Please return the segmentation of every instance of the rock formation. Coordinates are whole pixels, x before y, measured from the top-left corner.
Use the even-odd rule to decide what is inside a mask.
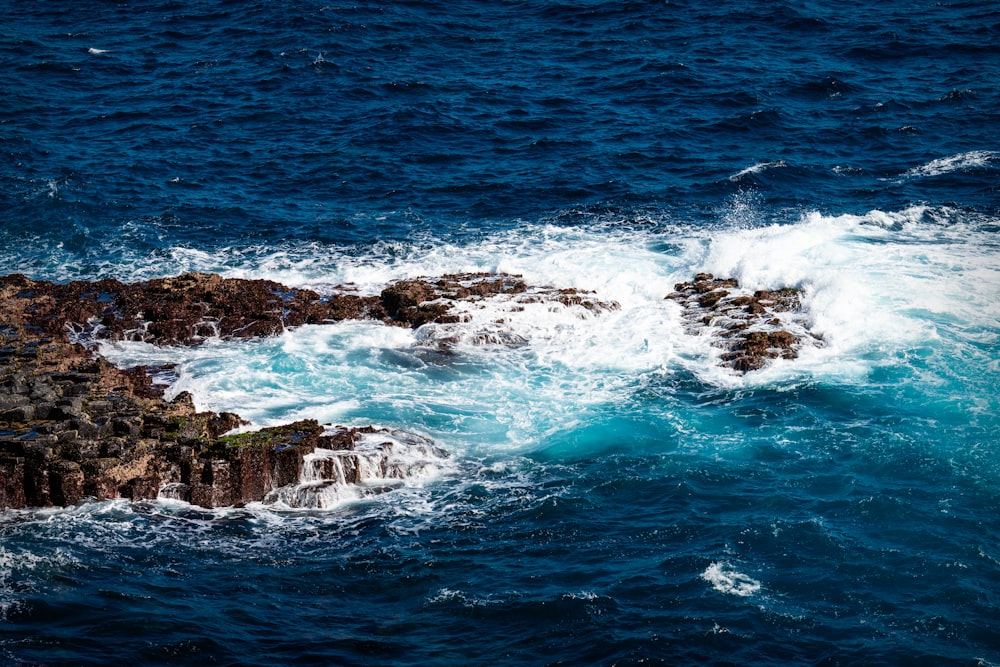
[[[723,365],[741,373],[761,369],[775,358],[794,359],[803,345],[820,345],[820,339],[808,332],[803,313],[799,289],[788,287],[776,290],[758,290],[754,292],[741,288],[737,280],[732,278],[716,278],[712,274],[698,273],[693,281],[677,283],[674,292],[665,297],[677,301],[682,307],[691,333],[708,332],[715,335],[716,344],[725,349],[721,357]]]
[[[120,370],[95,354],[89,344],[97,340],[137,340],[157,344],[194,345],[210,337],[230,338],[274,335],[290,327],[352,319],[372,319],[399,326],[417,327],[427,323],[450,324],[465,316],[452,312],[457,303],[498,296],[528,300],[546,298],[590,309],[612,306],[576,290],[530,289],[517,275],[463,274],[396,282],[374,297],[344,292],[329,296],[268,281],[221,278],[216,274],[190,274],[129,284],[114,280],[58,284],[14,274],[0,280],[0,509],[73,504],[85,499],[170,497],[206,507],[226,506],[277,498],[275,491],[300,483],[304,460],[318,450],[339,452],[333,459],[345,465],[362,461],[387,478],[399,478],[402,469],[394,461],[400,447],[409,447],[437,459],[444,454],[415,435],[368,428],[329,430],[310,420],[233,436],[223,435],[244,423],[236,414],[197,412],[186,392],[167,402],[146,367]],[[358,442],[370,443],[363,455],[350,453]],[[345,475],[344,484],[360,481]]]
[[[325,491],[332,483],[359,484],[361,470],[370,470],[370,479],[397,479],[444,459],[445,454],[420,436],[382,429],[325,428],[312,419],[235,435],[224,435],[246,423],[234,413],[197,412],[187,392],[167,402],[148,368],[118,369],[96,354],[92,343],[99,340],[134,340],[163,345],[196,345],[205,339],[268,336],[296,326],[361,318],[432,331],[427,340],[445,349],[461,338],[450,328],[469,321],[487,298],[503,305],[509,315],[542,302],[550,308],[575,308],[582,316],[618,307],[581,290],[529,287],[519,276],[477,273],[398,281],[377,295],[363,296],[345,290],[326,296],[264,280],[229,279],[214,274],[190,274],[129,284],[114,280],[58,284],[15,275],[0,277],[0,508],[71,505],[86,499],[172,497],[205,507],[240,505],[255,501],[303,503],[320,507],[332,497]],[[732,280],[699,273],[692,282],[678,283],[669,297],[681,304],[692,331],[713,330],[724,348],[723,363],[740,373],[757,370],[774,358],[793,358],[802,345],[816,342],[801,325],[799,292],[793,288],[749,293]],[[490,323],[467,339],[487,344],[519,344]],[[403,450],[417,454],[403,466]]]

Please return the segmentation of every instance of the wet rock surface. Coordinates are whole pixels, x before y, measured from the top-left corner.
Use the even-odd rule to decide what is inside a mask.
[[[239,505],[264,499],[276,490],[299,482],[305,458],[320,448],[346,452],[360,439],[380,438],[380,429],[339,429],[331,436],[316,421],[308,420],[249,433],[223,435],[247,423],[232,413],[197,412],[187,392],[167,402],[151,375],[169,373],[169,368],[118,369],[96,354],[90,343],[100,340],[137,340],[163,345],[195,345],[210,337],[239,338],[275,335],[290,327],[355,319],[375,320],[398,326],[448,325],[465,318],[458,305],[496,297],[529,300],[544,299],[593,311],[615,307],[578,290],[531,289],[517,276],[501,274],[461,274],[396,282],[374,297],[346,292],[323,296],[311,290],[291,288],[270,281],[223,278],[212,274],[190,274],[129,284],[114,280],[60,284],[33,280],[18,274],[0,277],[0,508],[73,505],[83,500],[175,498],[206,507]],[[365,451],[366,464],[398,476],[391,446]],[[385,431],[386,444],[420,437]]]
[[[385,318],[378,299],[345,294],[325,298],[310,290],[290,288],[270,281],[226,278],[213,274],[190,273],[179,276],[128,284],[112,279],[90,282],[76,281],[64,284],[32,280],[16,274],[0,278],[0,300],[6,321],[21,321],[51,337],[68,337],[72,340],[86,341],[91,339],[136,340],[160,344],[195,344],[207,338],[257,337],[277,334],[289,327],[353,318]]]
[[[725,350],[721,356],[722,364],[740,373],[745,373],[763,368],[775,359],[794,359],[801,348],[807,345],[822,345],[822,341],[810,332],[802,307],[800,290],[790,287],[774,290],[748,290],[741,287],[735,278],[717,278],[711,274],[700,273],[691,281],[674,284],[675,291],[665,297],[681,304],[690,333],[714,335],[716,344]]]
[[[519,276],[482,273],[450,274],[435,278],[406,279],[389,285],[378,296],[362,296],[344,290],[330,296],[265,280],[224,278],[215,274],[189,273],[178,276],[128,284],[112,279],[90,282],[76,281],[64,284],[32,280],[17,273],[0,278],[0,321],[24,325],[51,338],[86,342],[95,339],[144,341],[161,345],[198,343],[208,338],[244,338],[277,335],[287,328],[352,319],[376,320],[400,326],[417,327],[430,322],[449,323],[459,319],[452,312],[456,304],[497,295],[529,294],[529,288]],[[531,298],[547,298],[567,304],[595,308],[602,303],[588,293],[573,289],[533,288]]]

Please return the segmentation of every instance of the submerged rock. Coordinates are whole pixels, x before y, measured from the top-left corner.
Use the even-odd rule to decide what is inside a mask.
[[[679,302],[691,333],[706,333],[713,336],[715,344],[727,350],[721,355],[722,364],[740,373],[745,373],[763,368],[776,358],[791,359],[798,357],[798,352],[804,345],[822,345],[821,339],[810,332],[802,308],[800,290],[791,286],[776,290],[759,290],[751,292],[741,287],[735,278],[719,278],[707,273],[698,273],[692,281],[677,283],[674,291],[665,298]]]

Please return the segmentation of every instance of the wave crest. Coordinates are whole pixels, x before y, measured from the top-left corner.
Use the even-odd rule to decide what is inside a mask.
[[[760,582],[736,570],[731,564],[724,562],[716,562],[709,565],[701,575],[701,578],[711,584],[716,591],[726,594],[735,595],[741,597],[749,597],[759,592],[761,588]]]
[[[983,150],[957,154],[932,160],[926,164],[907,170],[896,182],[902,182],[919,179],[935,177],[959,171],[966,171],[985,167],[996,161],[1000,160],[1000,152]]]

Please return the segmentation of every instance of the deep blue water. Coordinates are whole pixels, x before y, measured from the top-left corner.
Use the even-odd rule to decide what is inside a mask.
[[[380,424],[426,434],[450,454],[448,463],[392,492],[307,511],[272,505],[208,511],[165,500],[0,513],[0,664],[509,664],[1000,665],[1000,16],[992,2],[397,2],[10,2],[0,7],[0,270],[46,279],[147,278],[194,270],[272,279],[325,291],[346,282],[369,294],[393,279],[471,270],[520,272],[532,284],[587,288],[622,307],[610,313],[486,308],[462,335],[485,331],[517,340],[518,345],[462,345],[448,359],[432,354],[435,329],[409,332],[363,323],[301,328],[275,339],[168,350],[128,343],[103,348],[116,363],[180,362],[172,392],[190,390],[201,407],[238,412],[260,427],[306,416],[337,424]],[[824,344],[744,378],[722,368],[709,338],[690,333],[667,293],[700,270],[737,278],[749,289],[800,287],[808,325]]]

